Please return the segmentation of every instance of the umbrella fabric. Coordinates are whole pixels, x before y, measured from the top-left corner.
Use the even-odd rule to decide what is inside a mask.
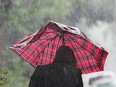
[[[22,39],[18,41],[11,47],[10,48],[22,58],[30,64],[35,67],[39,65],[44,65],[52,63],[54,59],[55,55],[55,54],[57,50],[61,45],[65,45],[71,47],[74,52],[77,62],[77,67],[81,69],[82,73],[87,73],[101,71],[103,70],[105,61],[107,56],[108,52],[104,50],[104,49],[94,42],[93,42],[87,38],[85,34],[79,29],[71,26],[65,25],[55,22],[50,21],[43,27],[36,32],[32,34],[27,35]]]

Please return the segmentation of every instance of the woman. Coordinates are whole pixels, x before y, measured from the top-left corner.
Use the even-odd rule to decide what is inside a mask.
[[[52,64],[50,64],[42,66],[38,66],[35,70],[32,76],[31,77],[30,84],[29,82],[29,87],[83,87],[83,84],[81,74],[81,70],[76,68],[75,69],[76,64],[76,60],[72,49],[70,47],[66,46],[61,46],[57,51],[55,57],[55,59]]]

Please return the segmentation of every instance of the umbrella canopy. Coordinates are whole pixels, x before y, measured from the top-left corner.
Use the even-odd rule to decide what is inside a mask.
[[[43,27],[36,32],[32,34],[26,35],[25,37],[18,41],[11,47],[10,48],[25,60],[33,66],[35,67],[39,65],[44,65],[52,63],[54,59],[56,52],[59,47],[63,45],[69,46],[74,52],[75,58],[76,56],[77,63],[77,67],[79,67],[81,69],[82,73],[87,73],[101,71],[103,70],[105,61],[107,56],[108,52],[106,51],[101,47],[97,44],[88,39],[84,33],[79,29],[71,26],[65,25],[55,22],[50,21]]]

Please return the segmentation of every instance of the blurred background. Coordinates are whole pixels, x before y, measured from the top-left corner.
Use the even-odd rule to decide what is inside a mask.
[[[12,44],[24,36],[24,35],[35,32],[37,30],[45,24],[50,20],[77,27],[81,29],[90,39],[96,42],[101,46],[105,48],[109,53],[105,63],[105,71],[112,71],[116,73],[116,67],[115,69],[116,63],[116,41],[115,37],[116,31],[116,0],[0,0],[0,68],[7,68],[8,70],[8,79],[10,80],[10,84],[8,84],[8,87],[28,87],[29,81],[34,69],[33,67],[23,60],[13,52],[9,50],[9,46],[12,46]]]

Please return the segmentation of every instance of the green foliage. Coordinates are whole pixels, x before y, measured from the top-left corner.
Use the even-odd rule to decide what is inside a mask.
[[[7,69],[3,68],[0,68],[0,87],[5,87],[9,85],[10,81],[8,78],[8,73]]]

